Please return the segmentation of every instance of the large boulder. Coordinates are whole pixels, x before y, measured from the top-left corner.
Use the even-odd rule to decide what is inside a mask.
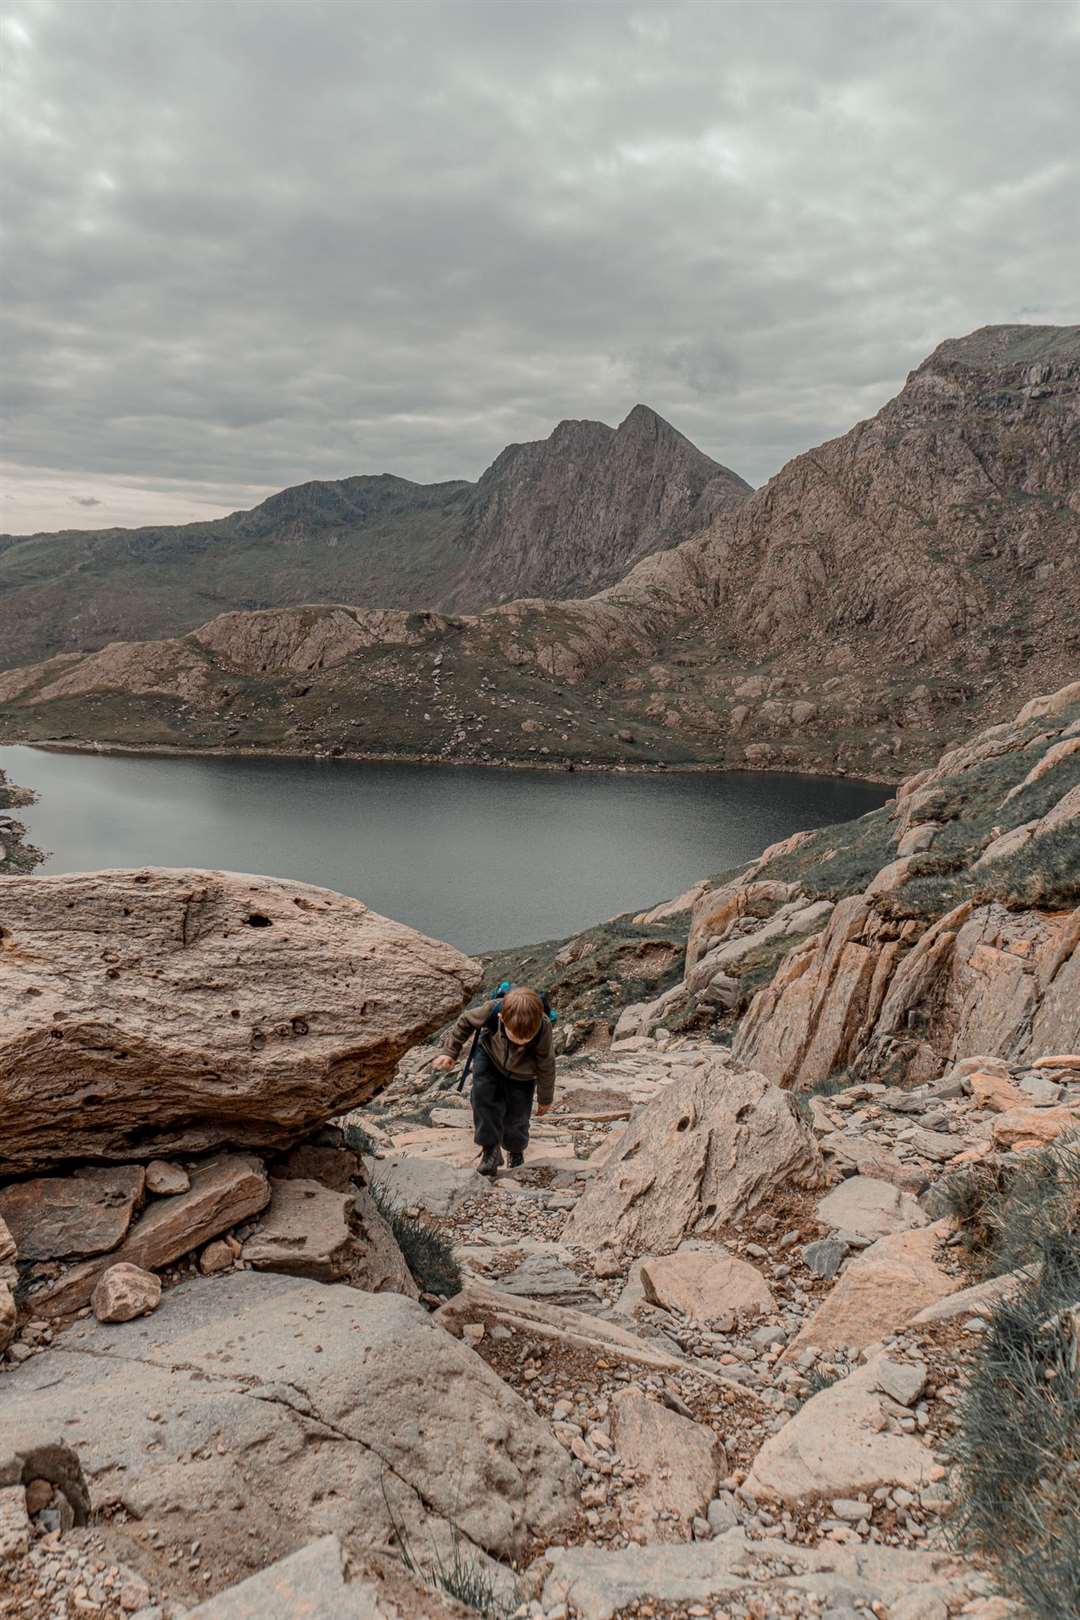
[[[802,1121],[793,1098],[756,1073],[737,1068],[720,1053],[674,1082],[638,1115],[615,1145],[605,1166],[579,1200],[564,1233],[562,1241],[588,1248],[618,1247],[634,1255],[671,1253],[686,1236],[713,1238],[779,1190],[820,1188],[826,1180],[822,1158],[810,1127]]]
[[[525,1403],[468,1347],[452,1338],[413,1300],[270,1273],[234,1272],[223,1277],[191,1280],[166,1293],[153,1317],[106,1328],[92,1321],[75,1323],[47,1356],[34,1357],[0,1379],[0,1456],[21,1451],[29,1436],[55,1432],[77,1447],[98,1514],[122,1508],[140,1523],[143,1546],[154,1543],[163,1575],[199,1539],[205,1568],[230,1565],[237,1580],[323,1534],[336,1534],[352,1547],[389,1546],[398,1527],[427,1557],[434,1546],[451,1556],[451,1525],[457,1526],[464,1553],[477,1546],[497,1557],[512,1557],[569,1529],[577,1502],[571,1460]]]
[[[226,872],[150,869],[7,880],[0,901],[0,1175],[37,1171],[78,1160],[146,1160],[168,1153],[192,1154],[222,1145],[281,1146],[373,1096],[388,1082],[402,1053],[455,1015],[478,982],[478,968],[459,952],[378,915],[356,900],[296,882]]]

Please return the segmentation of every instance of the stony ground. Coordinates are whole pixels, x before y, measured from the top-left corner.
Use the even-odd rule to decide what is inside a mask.
[[[1064,1118],[1080,1118],[1080,1067],[1009,1069],[997,1060],[970,1060],[912,1091],[868,1082],[801,1098],[799,1128],[824,1154],[818,1186],[778,1177],[749,1210],[706,1238],[686,1236],[670,1254],[581,1241],[580,1209],[615,1173],[623,1132],[706,1073],[721,1105],[728,1060],[722,1048],[663,1030],[562,1062],[555,1111],[535,1123],[525,1168],[488,1182],[478,1176],[467,1100],[433,1081],[430,1048],[412,1052],[379,1103],[342,1122],[366,1132],[366,1170],[380,1197],[438,1230],[452,1246],[464,1286],[450,1303],[425,1295],[439,1322],[520,1397],[567,1458],[578,1506],[573,1525],[493,1564],[471,1551],[496,1582],[487,1613],[550,1620],[773,1620],[1002,1620],[1013,1611],[994,1592],[992,1572],[956,1558],[950,1538],[950,1444],[968,1356],[984,1330],[988,1289],[976,1283],[938,1188],[946,1170],[1005,1150],[1019,1109],[1027,1139],[1052,1135]],[[40,1485],[28,1495],[29,1518],[10,1544],[0,1604],[2,1620],[179,1619],[201,1595],[225,1585],[231,1541],[159,1533],[121,1513],[80,1530],[60,1523],[59,1497]],[[24,1319],[2,1365],[8,1371],[84,1339],[85,1308],[66,1328]],[[164,1288],[209,1284],[205,1255],[164,1269]],[[250,1269],[243,1247],[259,1223],[245,1221],[219,1260],[227,1278]],[[433,1595],[431,1615],[457,1612]],[[662,1196],[643,1174],[642,1198]]]
[[[948,1554],[949,1445],[966,1357],[985,1327],[978,1296],[961,1311],[917,1326],[884,1253],[881,1289],[867,1320],[865,1303],[853,1306],[851,1344],[815,1315],[860,1259],[867,1268],[880,1238],[893,1245],[926,1233],[907,1282],[916,1291],[929,1275],[931,1296],[946,1296],[971,1284],[964,1250],[933,1200],[945,1169],[984,1158],[1000,1143],[1002,1114],[1018,1103],[1044,1117],[1080,1105],[1080,1075],[1036,1068],[1010,1076],[992,1061],[972,1092],[969,1063],[934,1084],[907,1091],[870,1082],[802,1100],[838,1187],[824,1211],[822,1194],[780,1192],[714,1243],[682,1245],[711,1255],[720,1247],[763,1277],[776,1303],[764,1312],[724,1311],[710,1319],[643,1297],[640,1261],[625,1256],[619,1267],[563,1238],[572,1213],[632,1113],[715,1055],[714,1047],[659,1031],[659,1042],[638,1036],[560,1067],[561,1102],[535,1129],[525,1170],[501,1173],[495,1186],[477,1187],[468,1112],[456,1095],[437,1092],[418,1054],[379,1109],[377,1172],[392,1182],[397,1155],[453,1167],[457,1179],[414,1205],[451,1235],[465,1278],[493,1285],[507,1303],[463,1328],[480,1354],[546,1421],[573,1457],[585,1510],[581,1541],[614,1550],[647,1540],[695,1545],[739,1529],[748,1542],[775,1550],[829,1546]],[[867,1489],[830,1490],[828,1475],[798,1503],[776,1503],[747,1485],[756,1455],[817,1393],[836,1388],[876,1357],[913,1374],[876,1420],[887,1432],[916,1440],[925,1453],[920,1484],[880,1482]],[[631,1388],[715,1436],[725,1460],[714,1491],[691,1516],[663,1506],[646,1532],[634,1513],[641,1475],[621,1457],[613,1402]],[[950,1581],[930,1578],[914,1597],[838,1610],[814,1592],[778,1591],[723,1603],[665,1603],[660,1595],[634,1599],[618,1615],[814,1616],[844,1612],[941,1620],[954,1613],[989,1619],[1008,1612],[986,1572],[968,1567]],[[602,1342],[590,1348],[530,1330],[530,1320],[513,1321],[514,1299],[540,1304],[565,1332],[618,1322],[672,1362],[648,1373]],[[521,1613],[552,1616],[601,1614],[604,1605],[550,1602],[550,1581]],[[662,1473],[670,1462],[661,1449],[650,1461]]]

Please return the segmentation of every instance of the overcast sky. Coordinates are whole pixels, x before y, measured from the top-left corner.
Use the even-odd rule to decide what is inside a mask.
[[[12,532],[186,519],[229,510],[303,479],[390,470],[422,481],[476,476],[507,442],[544,436],[563,416],[617,421],[640,399],[755,484],[793,455],[874,412],[939,340],[990,322],[1080,320],[1080,0],[851,0],[732,4],[708,0],[239,0],[4,0],[3,137],[5,477],[0,528]]]

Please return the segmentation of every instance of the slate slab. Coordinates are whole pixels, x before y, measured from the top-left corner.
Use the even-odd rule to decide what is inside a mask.
[[[15,1241],[20,1260],[50,1260],[97,1254],[115,1249],[126,1236],[135,1209],[144,1194],[145,1172],[141,1165],[79,1170],[70,1176],[33,1178],[0,1189],[0,1213]]]

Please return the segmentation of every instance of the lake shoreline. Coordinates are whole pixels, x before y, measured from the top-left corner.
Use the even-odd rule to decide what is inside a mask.
[[[419,753],[347,751],[339,753],[260,748],[186,748],[165,744],[100,743],[95,741],[0,738],[0,747],[23,747],[52,753],[144,758],[280,760],[332,765],[338,763],[409,765],[452,769],[465,768],[571,774],[655,776],[736,775],[751,777],[778,775],[816,781],[832,781],[895,789],[900,783],[892,777],[869,775],[855,776],[843,771],[811,772],[797,770],[779,763],[759,767],[707,761],[675,763],[636,761],[613,763],[547,760],[497,759]]]
[[[39,802],[24,817],[31,844],[49,853],[38,874],[147,866],[259,873],[352,895],[375,910],[468,951],[502,949],[523,941],[565,938],[607,917],[645,910],[710,873],[738,868],[796,831],[851,821],[885,804],[891,791],[882,785],[778,773],[538,770],[461,767],[439,771],[419,762],[325,761],[272,754],[199,753],[47,747],[30,757],[26,744],[0,748],[0,766],[10,778],[36,790]]]

